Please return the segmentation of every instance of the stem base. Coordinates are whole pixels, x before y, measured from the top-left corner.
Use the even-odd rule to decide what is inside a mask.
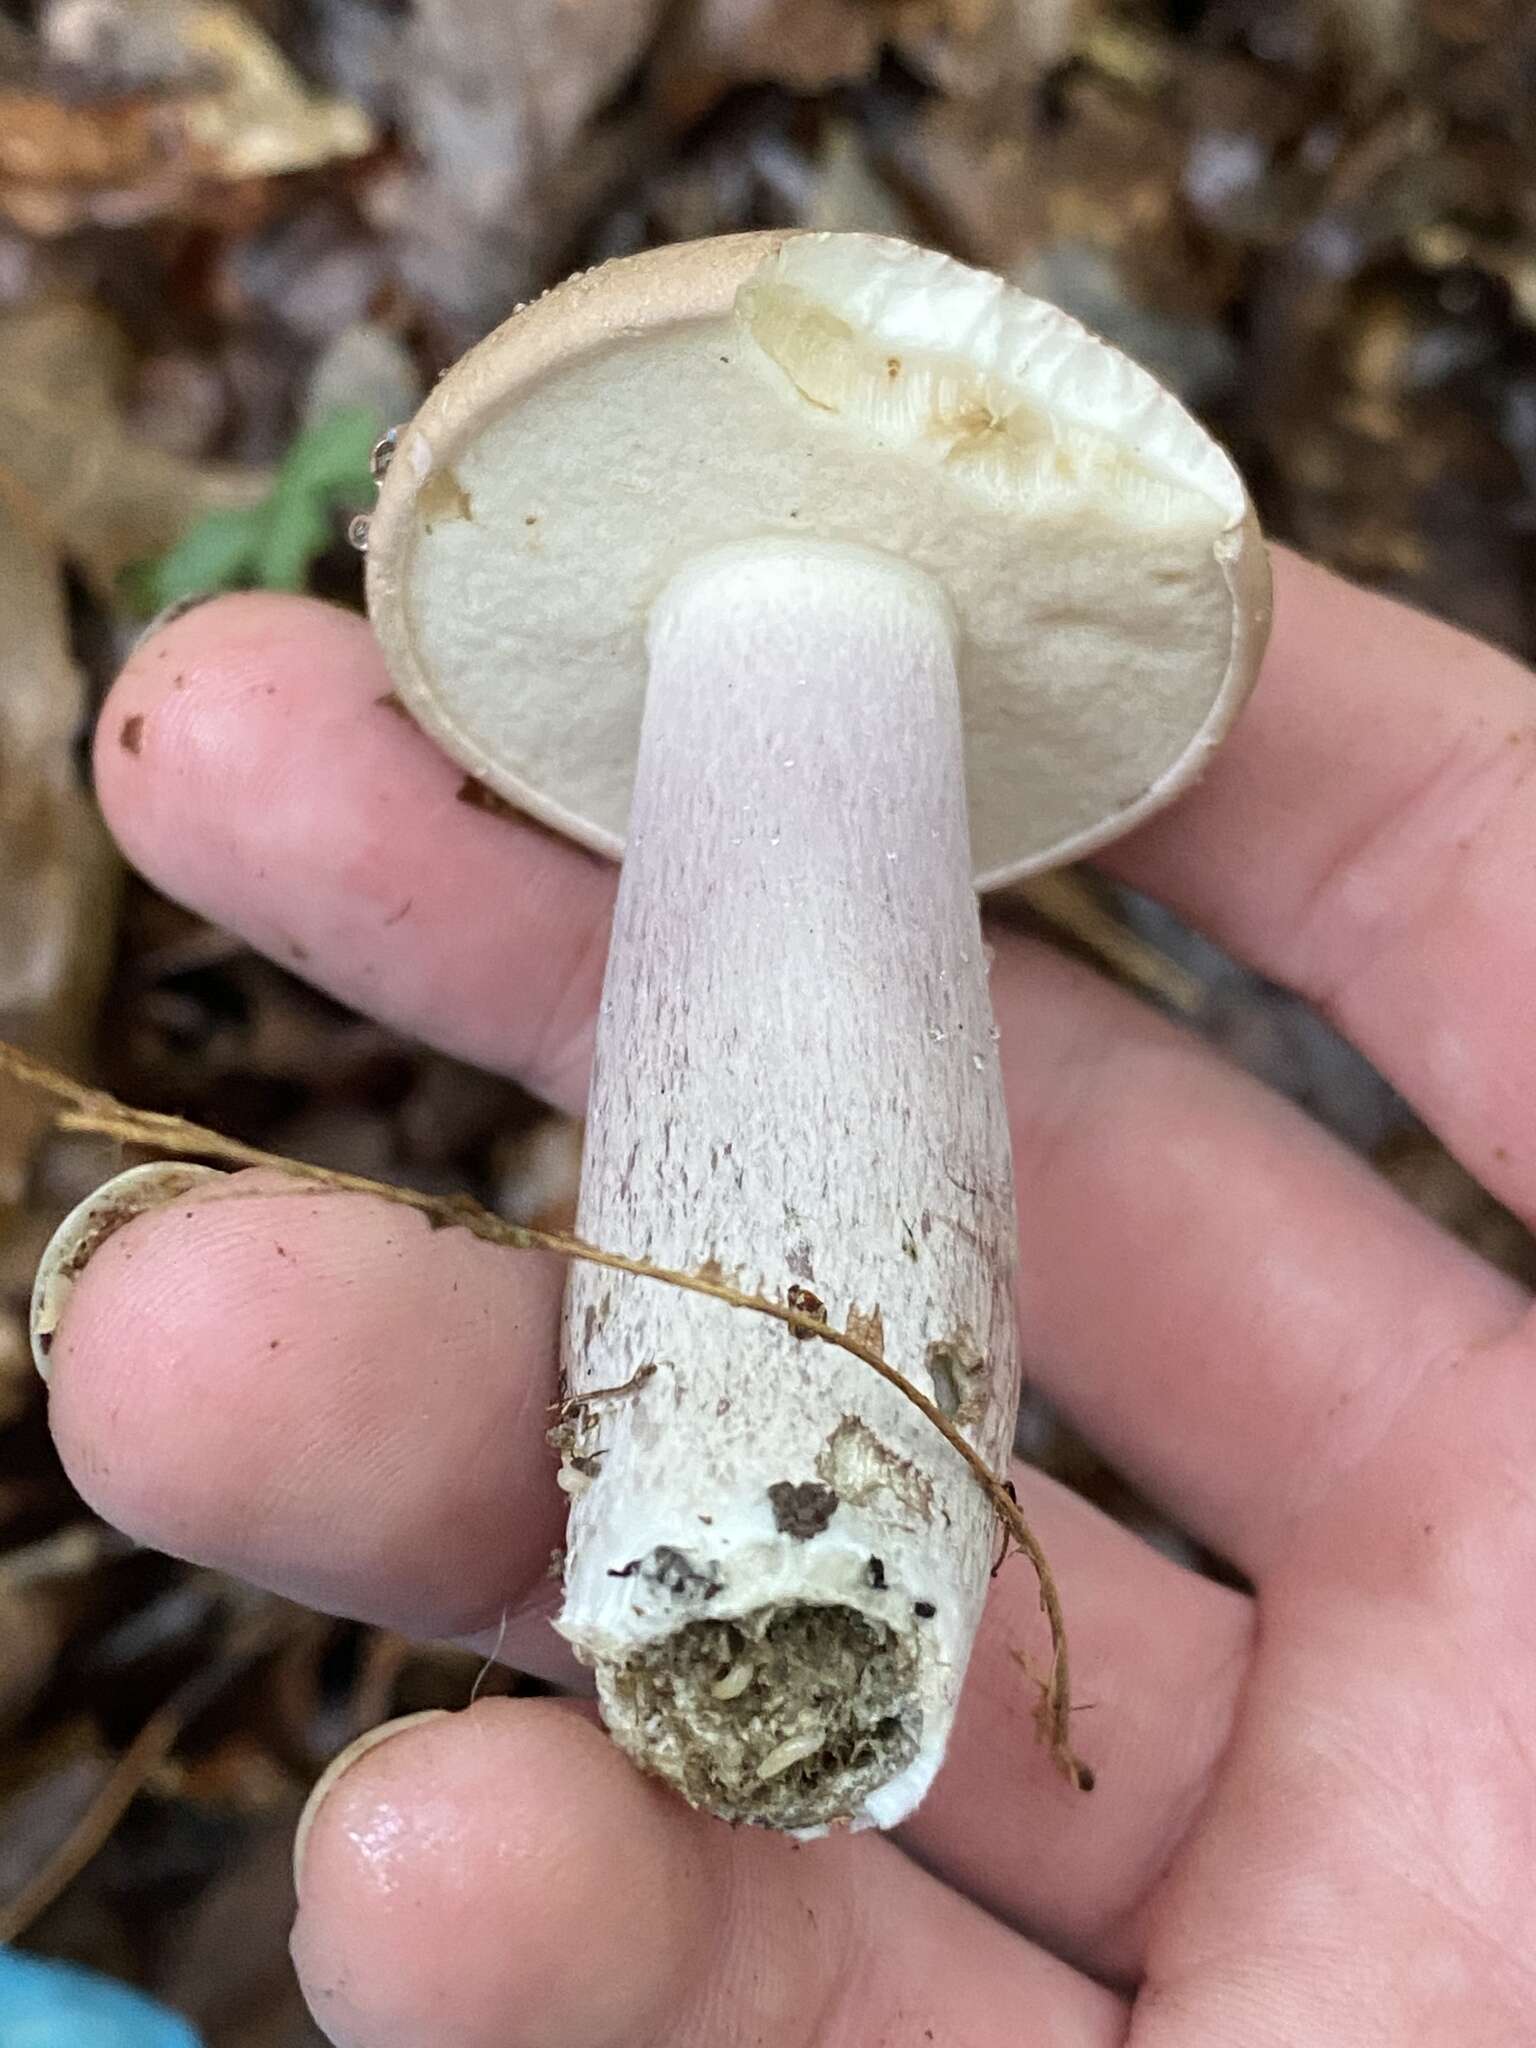
[[[922,1715],[916,1704],[917,1656],[909,1639],[846,1606],[795,1604],[771,1607],[728,1621],[698,1620],[653,1644],[599,1680],[607,1723],[627,1748],[642,1748],[648,1767],[670,1781],[690,1802],[732,1821],[750,1821],[796,1832],[852,1820],[870,1794],[909,1765],[919,1750]]]

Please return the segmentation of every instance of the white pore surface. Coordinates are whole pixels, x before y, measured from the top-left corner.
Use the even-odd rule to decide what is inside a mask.
[[[583,355],[525,385],[417,493],[419,528],[402,574],[402,597],[433,726],[459,757],[515,802],[601,850],[618,853],[626,833],[645,685],[645,625],[657,594],[688,561],[725,543],[798,536],[876,548],[921,570],[948,595],[957,620],[973,871],[983,884],[1045,866],[1111,834],[1201,749],[1234,649],[1233,595],[1225,573],[1238,546],[1246,500],[1229,460],[1150,377],[1053,308],[941,256],[868,237],[795,237],[740,292],[734,315],[657,326]]]
[[[939,592],[875,556],[779,543],[702,563],[668,591],[658,612],[641,773],[601,1010],[578,1224],[581,1235],[687,1271],[705,1266],[780,1301],[800,1284],[842,1330],[860,1313],[875,1347],[944,1406],[994,1470],[1006,1459],[1016,1407],[1015,1226],[1009,1139],[966,836],[951,617]],[[918,1673],[909,1708],[917,1752],[902,1773],[850,1805],[853,1824],[891,1826],[919,1801],[942,1757],[987,1583],[995,1518],[972,1473],[921,1412],[854,1358],[756,1314],[579,1262],[569,1273],[563,1358],[573,1394],[623,1385],[648,1366],[645,1383],[585,1408],[565,1469],[573,1500],[562,1630],[595,1665],[609,1728],[653,1769],[675,1775],[678,1729],[638,1724],[617,1680],[626,1657],[688,1625],[804,1603],[849,1607],[912,1645]],[[769,1490],[779,1483],[830,1487],[837,1505],[824,1529],[805,1540],[778,1528]]]

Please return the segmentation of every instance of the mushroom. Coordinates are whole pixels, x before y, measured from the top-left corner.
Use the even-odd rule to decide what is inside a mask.
[[[722,1276],[875,1344],[999,1470],[1011,1442],[1018,1381],[1012,1164],[976,891],[1076,858],[1158,810],[1198,775],[1253,680],[1267,621],[1267,561],[1241,481],[1227,456],[1150,376],[1057,310],[944,256],[874,236],[754,234],[664,249],[581,274],[518,313],[451,371],[394,445],[367,540],[369,604],[401,699],[458,762],[525,813],[623,864],[596,1037],[578,1230],[588,1240],[667,1266]],[[624,1749],[702,1808],[800,1833],[897,1823],[918,1804],[941,1761],[988,1582],[994,1515],[971,1471],[917,1408],[855,1358],[779,1323],[643,1278],[576,1264],[565,1297],[561,1445],[571,1512],[561,1629],[594,1672],[605,1722]]]

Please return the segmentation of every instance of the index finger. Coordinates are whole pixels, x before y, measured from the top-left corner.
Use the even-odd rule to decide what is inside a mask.
[[[1404,606],[1363,592],[1293,555],[1275,552],[1275,630],[1258,688],[1203,785],[1112,851],[1105,865],[1174,908],[1233,952],[1307,997],[1376,1063],[1482,1182],[1513,1208],[1536,1211],[1536,1095],[1528,1081],[1536,1010],[1536,675],[1506,654]]]

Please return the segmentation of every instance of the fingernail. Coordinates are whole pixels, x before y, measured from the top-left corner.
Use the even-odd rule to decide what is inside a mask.
[[[155,614],[139,632],[131,644],[130,652],[135,652],[150,639],[170,625],[222,593],[215,590],[186,594],[172,601]]]
[[[161,1161],[129,1169],[104,1184],[73,1209],[55,1231],[40,1260],[31,1298],[30,1331],[33,1360],[45,1383],[49,1378],[51,1349],[71,1293],[91,1258],[106,1240],[139,1214],[175,1201],[205,1182],[225,1178],[217,1169],[183,1162]]]
[[[309,1837],[320,1810],[340,1779],[369,1752],[407,1730],[448,1716],[448,1709],[432,1708],[407,1715],[384,1723],[358,1737],[331,1761],[313,1787],[297,1824],[293,1852],[293,1879],[296,1892],[301,1890],[303,1861]]]

